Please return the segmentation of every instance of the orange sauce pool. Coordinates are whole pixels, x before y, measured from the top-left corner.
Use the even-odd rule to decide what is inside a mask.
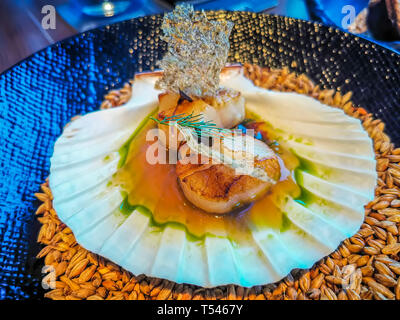
[[[250,204],[225,215],[213,215],[193,206],[185,197],[180,188],[175,170],[175,164],[149,164],[146,158],[146,152],[149,146],[155,143],[154,141],[146,141],[146,134],[148,130],[157,127],[152,120],[149,120],[131,142],[126,160],[113,179],[112,184],[121,186],[127,193],[125,204],[126,208],[120,208],[127,214],[131,213],[129,209],[138,206],[145,207],[151,212],[153,220],[159,225],[164,225],[171,223],[180,225],[196,237],[202,238],[206,233],[218,236],[224,236],[238,242],[246,239],[249,235],[249,228],[271,227],[278,230],[285,227],[285,215],[280,209],[289,195],[294,198],[300,195],[300,189],[290,176],[284,180],[280,181],[271,188],[266,195]],[[292,171],[298,164],[297,159],[289,152],[277,146],[275,150],[285,164],[286,168]]]

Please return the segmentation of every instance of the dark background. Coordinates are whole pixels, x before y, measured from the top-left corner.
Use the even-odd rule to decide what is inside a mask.
[[[56,30],[46,30],[42,28],[41,23],[44,16],[41,12],[43,5],[55,5],[57,12],[62,6],[72,2],[67,0],[0,0],[0,73],[35,52],[49,45],[71,36],[83,30],[76,29],[68,23],[58,14],[56,20]],[[247,5],[256,11],[264,7],[262,12],[287,16],[308,20],[310,19],[310,14],[306,7],[310,1],[304,0],[247,0]],[[324,0],[319,2],[323,10],[335,24],[339,24],[343,16],[341,10],[344,5],[351,4],[355,7],[358,13],[361,9],[367,5],[368,0]],[[153,0],[146,2],[150,5],[156,5],[162,10],[167,10],[175,0]],[[231,9],[229,0],[215,0],[220,3],[222,9]],[[107,23],[107,19],[102,21],[98,21],[98,24],[102,24]],[[135,16],[133,12],[131,17]]]

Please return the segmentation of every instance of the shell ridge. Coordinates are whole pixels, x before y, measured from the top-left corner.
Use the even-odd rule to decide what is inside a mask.
[[[109,179],[109,176],[107,176],[99,180],[95,182],[97,183],[84,185],[84,189],[76,190],[72,192],[58,192],[56,188],[57,188],[57,186],[53,187],[51,187],[51,191],[56,190],[55,193],[60,194],[57,198],[57,200],[54,199],[53,202],[59,201],[62,202],[73,199],[73,198],[78,197],[80,193],[90,191],[104,183]]]
[[[293,145],[292,149],[297,151],[295,152],[299,154],[299,150],[306,150],[309,152],[313,152],[318,153],[318,152],[327,156],[328,160],[330,155],[334,155],[345,158],[361,160],[366,162],[375,164],[376,162],[374,158],[373,157],[372,152],[367,154],[350,154],[340,151],[336,151],[324,150],[322,153],[319,148],[317,148],[313,145],[308,145],[291,140],[286,142],[288,144]]]
[[[93,176],[93,171],[95,171],[92,165],[88,165],[83,162],[81,162],[69,168],[67,166],[62,168],[52,168],[50,175],[50,179],[58,181],[57,183],[53,183],[52,187],[56,190],[60,185],[72,185],[71,181],[78,183],[81,181],[89,180],[87,176]],[[104,174],[108,173],[106,178],[110,178],[117,170],[118,163],[119,159],[119,155],[114,153],[115,157],[109,154],[111,161],[104,161],[104,158],[100,157],[96,157],[97,159],[92,160],[99,160],[100,168],[95,168],[100,172],[102,177]],[[99,172],[97,177],[100,176]],[[91,167],[91,170],[87,170]]]
[[[53,200],[54,207],[57,207],[60,212],[64,212],[68,211],[68,215],[61,214],[64,216],[64,219],[67,219],[75,213],[77,212],[75,208],[79,208],[78,210],[82,209],[87,201],[95,199],[104,192],[104,189],[106,186],[104,182],[102,182],[89,189],[85,190],[85,192],[77,195],[69,195],[64,198],[57,197],[57,200]],[[73,206],[69,206],[71,198],[75,200]]]
[[[319,177],[315,175],[309,173],[302,170],[297,170],[302,174],[303,180],[304,178],[305,177],[311,179],[313,183],[317,183],[321,185],[325,185],[331,188],[336,188],[345,193],[349,194],[354,195],[359,198],[362,198],[365,203],[367,203],[372,200],[368,196],[356,191],[349,188],[343,185],[334,184]],[[309,186],[302,184],[300,185],[304,187],[305,187],[307,190]]]
[[[124,216],[122,220],[118,226],[118,227],[113,230],[108,236],[99,248],[97,249],[99,254],[101,255],[105,254],[101,251],[103,251],[104,247],[109,240],[113,238],[113,237],[121,227],[127,220],[129,217]],[[118,210],[119,210],[119,208],[115,208],[110,214],[112,214]],[[103,218],[105,219],[108,217],[106,216]]]
[[[96,178],[89,179],[87,175],[82,175],[82,179],[76,180],[70,183],[66,182],[63,182],[54,186],[52,190],[57,194],[68,194],[70,199],[74,194],[75,196],[80,192],[88,190],[100,184],[105,182],[106,180],[110,180],[110,178],[116,171],[111,167],[109,172],[104,172],[94,177]]]
[[[127,250],[125,255],[121,260],[121,266],[126,266],[127,264],[126,260],[130,257],[132,250],[134,249],[140,238],[147,229],[148,229],[149,225],[149,220],[146,216],[147,220],[147,224],[142,224],[142,227],[138,230],[140,231],[135,233],[135,238],[131,240],[131,242]],[[130,218],[132,215],[132,219],[136,218],[137,215],[142,215],[139,211],[135,210],[131,213]]]
[[[145,216],[146,220],[145,227],[144,231],[142,232],[135,242],[133,246],[130,247],[129,251],[126,255],[126,257],[129,257],[129,260],[125,259],[123,267],[127,268],[128,270],[132,270],[134,274],[145,274],[149,276],[155,276],[150,272],[155,255],[155,250],[160,244],[162,235],[158,230],[154,230],[154,226],[151,226],[149,218],[137,210],[139,215]],[[166,278],[170,280],[170,277]]]
[[[333,139],[344,137],[345,140],[358,140],[366,137],[364,133],[360,130],[352,130],[340,131],[336,128],[331,127],[327,126],[314,126],[315,128],[309,125],[307,126],[303,126],[301,121],[296,121],[300,125],[296,126],[293,124],[285,124],[284,121],[278,120],[277,121],[277,117],[274,122],[270,122],[274,128],[276,128],[282,132],[295,136],[304,136],[309,138],[313,138],[317,136],[322,139],[324,138]]]
[[[312,211],[296,202],[291,199],[288,205],[297,208],[297,212],[294,210],[287,210],[287,215],[289,220],[299,228],[310,235],[318,242],[326,246],[331,250],[335,250],[341,241],[336,239],[343,238],[345,235],[340,229],[333,225],[322,216],[318,215]],[[325,230],[318,230],[315,227],[319,219],[321,221],[332,230],[323,229]],[[324,238],[324,243],[319,239],[322,237]],[[340,236],[335,236],[340,232]],[[325,232],[324,236],[321,232]],[[305,217],[307,219],[301,219]]]
[[[72,141],[70,140],[64,143],[59,143],[54,146],[54,150],[61,154],[67,153],[73,148],[72,150],[76,149],[85,150],[85,151],[91,148],[96,147],[102,144],[115,145],[114,149],[118,149],[118,141],[122,141],[121,146],[124,141],[128,138],[130,133],[132,132],[132,128],[127,128],[119,132],[112,132],[99,136],[95,138],[84,139],[76,141]],[[108,152],[112,150],[107,149]]]
[[[324,140],[336,142],[338,141],[341,142],[345,142],[353,144],[361,142],[366,142],[370,145],[372,146],[372,144],[369,137],[368,136],[352,137],[348,138],[343,138],[343,136],[317,136],[309,135],[305,133],[301,132],[302,133],[296,133],[296,136],[303,138],[307,138],[311,139],[311,138],[320,140]],[[285,133],[288,135],[289,137],[289,133]]]
[[[170,261],[168,260],[173,259],[178,267],[175,271],[174,270],[175,274],[169,277],[177,279],[178,278],[179,264],[185,244],[185,241],[181,241],[181,245],[179,249],[179,253],[177,258],[172,256],[171,254],[166,255],[161,251],[168,249],[169,244],[167,231],[174,232],[178,231],[181,235],[181,238],[185,239],[185,231],[181,230],[173,230],[173,228],[167,227],[163,232],[161,238],[161,245],[158,247],[152,263],[152,266],[150,272],[151,275],[160,275],[160,272],[156,272],[157,268],[164,267],[163,269],[167,266],[162,262],[165,260]],[[167,272],[164,269],[163,272]],[[161,276],[164,277],[166,276]]]
[[[72,226],[75,224],[71,222],[71,218],[75,218],[79,215],[88,215],[89,210],[97,207],[101,207],[100,202],[102,204],[108,200],[116,196],[116,195],[120,195],[120,191],[119,190],[115,190],[114,192],[107,193],[106,197],[102,199],[101,198],[102,202],[99,201],[93,204],[91,204],[83,208],[72,215],[67,218],[69,219],[65,219],[65,223],[70,225]],[[90,223],[78,232],[74,232],[74,234],[78,235],[85,232],[89,229],[91,229],[106,218],[106,217],[110,215],[118,209],[119,210],[120,205],[120,201],[118,200],[115,202],[119,202],[118,205],[113,205],[111,210],[107,210],[107,212],[99,219],[90,219]],[[56,211],[58,210],[55,207]],[[103,206],[102,209],[104,208]],[[62,212],[61,215],[62,217]]]
[[[240,276],[236,267],[230,247],[231,247],[231,242],[225,236],[219,237],[211,236],[213,237],[207,236],[206,239],[205,246],[207,251],[209,271],[210,270],[214,270],[214,274],[210,271],[210,282],[209,280],[211,286],[224,285],[232,283],[237,283],[240,278]],[[216,268],[215,262],[217,265],[221,265],[220,259],[223,259],[222,267]],[[223,255],[222,257],[216,254],[218,252]],[[212,252],[216,250],[216,252]]]
[[[318,194],[314,191],[309,191],[311,190],[305,189],[315,197],[318,198],[316,202],[316,204],[319,200],[326,201],[327,201],[340,206],[344,208],[348,213],[347,214],[347,218],[351,218],[350,219],[359,221],[360,217],[360,215],[358,211],[351,207],[346,203],[337,201],[333,201],[328,197],[327,196],[322,194]],[[333,206],[329,205],[326,205],[322,208],[326,209],[326,207],[330,208]],[[308,205],[311,207],[313,206],[313,202],[312,202]],[[317,206],[321,207],[321,205],[317,204]],[[351,213],[351,215],[348,214]]]
[[[326,118],[316,118],[304,117],[298,118],[303,114],[299,114],[294,117],[290,116],[293,114],[285,114],[285,118],[283,120],[279,115],[282,113],[281,110],[274,110],[270,109],[272,110],[268,110],[268,118],[273,118],[278,119],[282,121],[293,122],[298,122],[310,124],[321,124],[330,126],[335,127],[342,126],[346,126],[346,128],[351,130],[356,129],[360,129],[361,124],[358,119],[352,118],[346,119],[347,124],[343,124],[343,117],[341,113],[337,113],[338,117]]]
[[[246,274],[244,271],[243,264],[239,258],[238,259],[237,253],[233,245],[231,244],[230,248],[232,257],[233,260],[235,265],[236,271],[239,277],[239,279],[238,283],[243,286],[248,287],[252,286],[254,284],[247,281],[246,280]],[[264,264],[263,269],[270,269],[268,268],[270,268],[268,259],[266,258],[265,254],[263,254],[259,256],[259,257]],[[253,244],[254,245],[258,246],[258,245],[254,240],[252,236],[251,240]],[[269,281],[266,278],[265,281]],[[268,274],[270,271],[268,270]],[[258,249],[261,250],[261,248]]]
[[[204,245],[201,246],[202,250],[201,249],[202,253],[203,259],[205,259],[206,270],[205,275],[206,282],[208,286],[212,285],[212,278],[210,268],[210,263],[208,255],[208,249],[206,243],[208,237],[206,234],[205,238]]]
[[[185,237],[185,241],[183,241],[182,250],[181,248],[180,254],[177,260],[177,268],[176,275],[177,283],[183,283],[184,281],[181,276],[182,272],[182,270],[181,270],[184,264],[182,262],[184,255],[185,249],[186,251],[187,241],[188,241]]]
[[[324,166],[329,168],[341,170],[346,171],[351,171],[361,175],[364,175],[372,177],[377,176],[370,171],[357,168],[359,167],[349,168],[339,164],[327,163],[325,163],[318,159],[313,158],[307,155],[298,155],[302,158],[306,160],[312,161],[312,162],[317,164],[320,166]]]
[[[264,235],[259,235],[259,232],[255,233],[251,232],[253,238],[255,242],[265,256],[267,261],[269,262],[272,273],[272,279],[273,277],[272,283],[280,279],[292,269],[290,266],[294,264],[294,258],[289,256],[287,260],[286,259],[287,266],[285,269],[291,269],[285,272],[278,263],[277,259],[275,259],[271,255],[269,248],[272,248],[274,246],[266,246],[261,243],[262,240],[266,240],[268,238],[272,240],[278,241],[282,248],[282,244],[279,240],[279,238],[273,230],[269,229],[269,231],[263,230]],[[285,256],[287,252],[283,249],[280,253],[285,252]]]
[[[235,251],[231,242],[229,246],[230,253],[232,257],[234,268],[238,277],[239,281],[237,282],[242,283],[243,281],[241,280],[245,278],[241,270],[239,262],[236,256]]]
[[[305,186],[303,186],[307,191],[311,193],[317,197],[323,199],[321,200],[326,200],[335,203],[335,202],[341,206],[345,207],[347,209],[352,212],[357,213],[358,211],[353,208],[347,203],[343,201],[341,200],[343,199],[337,200],[336,200],[331,197],[330,196],[323,193],[319,192],[317,188],[314,188],[310,189],[309,187]],[[358,215],[360,215],[359,212]]]
[[[293,128],[297,125],[302,125],[307,124],[309,128],[314,128],[310,131],[316,130],[314,131],[320,133],[317,128],[325,128],[331,130],[342,130],[342,133],[348,133],[353,134],[358,133],[362,133],[362,125],[358,122],[349,122],[343,117],[335,117],[340,119],[337,121],[329,121],[313,120],[309,120],[300,118],[289,118],[285,116],[285,118],[270,112],[268,112],[268,121],[272,123],[272,122],[277,123],[285,127]],[[343,122],[344,119],[347,122]]]
[[[83,163],[78,163],[72,167],[64,166],[61,168],[54,168],[57,170],[52,170],[51,173],[53,180],[57,181],[58,179],[62,179],[66,176],[72,179],[78,179],[86,172],[94,169],[98,170],[107,163],[112,169],[113,164],[117,167],[119,159],[119,153],[114,152],[108,154],[104,157],[98,157],[95,159],[93,159],[93,164]],[[67,183],[67,181],[63,181],[56,184],[58,185],[62,183]]]
[[[110,214],[103,216],[101,219],[97,220],[93,227],[85,230],[78,230],[78,232],[74,233],[78,243],[85,248],[95,253],[99,253],[99,247],[103,246],[109,237],[110,234],[114,232],[114,229],[121,225],[121,220],[125,219],[125,217],[117,216],[119,209],[110,210]],[[101,233],[101,238],[93,235]],[[98,229],[102,230],[100,233]]]
[[[347,188],[348,185],[355,189],[353,190],[366,198],[367,198],[370,191],[368,181],[375,181],[377,176],[365,170],[359,170],[348,168],[341,167],[333,165],[325,164],[318,161],[311,160],[316,167],[317,168],[313,170],[319,171],[320,170],[322,171],[321,176],[327,175],[331,183],[337,186]],[[320,176],[316,174],[307,173],[309,174],[326,181],[328,178],[324,179]],[[351,179],[347,178],[352,171],[354,173]],[[328,169],[327,173],[322,172],[326,169]]]
[[[84,162],[95,160],[102,157],[104,158],[111,153],[109,152],[104,151],[102,152],[94,155],[89,158],[83,159],[78,158],[74,157],[76,160],[69,160],[68,162],[64,161],[60,161],[58,164],[54,159],[51,159],[51,163],[52,169],[56,170],[61,169],[68,168],[68,166],[77,166]],[[114,153],[117,151],[113,151]],[[79,154],[78,151],[77,154]]]

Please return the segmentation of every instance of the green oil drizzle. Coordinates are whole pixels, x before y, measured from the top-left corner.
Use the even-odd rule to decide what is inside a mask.
[[[129,138],[122,146],[119,150],[120,159],[118,164],[118,168],[121,168],[125,163],[129,152],[130,146],[135,137],[136,137],[149,121],[151,116],[152,116],[157,112],[158,108],[154,110],[151,113],[145,117],[138,126]]]
[[[329,180],[333,172],[333,169],[326,166],[327,165],[313,163],[313,162],[300,156],[294,152],[291,148],[291,152],[296,156],[299,161],[299,166],[295,169],[298,170],[303,171],[310,174],[325,180]],[[296,178],[297,180],[297,175]]]
[[[146,207],[142,205],[133,205],[129,203],[128,196],[126,192],[121,192],[124,199],[120,206],[120,212],[126,217],[133,213],[133,211],[137,210],[142,214],[149,218],[149,227],[153,228],[152,232],[163,232],[166,227],[170,227],[177,230],[184,231],[186,235],[187,240],[193,242],[199,242],[199,244],[203,244],[207,236],[223,238],[207,232],[201,236],[198,236],[190,232],[187,227],[183,224],[178,222],[170,221],[162,223],[156,221],[151,210]]]
[[[303,187],[299,185],[300,187],[301,192],[300,196],[293,200],[305,207],[307,207],[315,200],[314,197],[311,192],[310,192]]]
[[[301,172],[305,172],[313,175],[318,176],[317,170],[314,164],[310,161],[305,159],[300,156],[292,149],[289,150],[296,156],[299,161],[299,166],[294,170],[294,174],[296,182],[299,187],[301,192],[299,196],[293,200],[305,207],[308,207],[311,203],[315,201],[314,197],[311,192],[304,188],[304,184],[303,179]]]
[[[286,213],[282,213],[282,220],[280,230],[280,232],[284,232],[288,230],[292,224],[292,223],[289,218],[288,218]]]
[[[312,175],[319,176],[318,171],[315,165],[310,161],[306,159],[305,159],[298,155],[292,150],[290,151],[296,156],[299,161],[299,166],[294,170],[299,171],[303,171]]]
[[[153,230],[150,232],[163,232],[167,226],[175,229],[184,231],[186,235],[187,240],[193,242],[198,242],[198,244],[203,244],[205,240],[206,236],[212,236],[216,237],[218,236],[208,233],[206,233],[201,236],[198,236],[190,232],[187,227],[183,224],[178,222],[171,221],[163,223],[160,223],[155,220],[152,211],[143,205],[129,203],[128,197],[128,193],[125,191],[121,191],[121,194],[124,200],[122,202],[119,208],[120,213],[126,218],[128,217],[136,210],[142,214],[149,218],[149,225]],[[126,163],[128,156],[131,144],[134,140],[143,129],[146,125],[150,119],[150,117],[157,113],[157,109],[156,109],[145,117],[138,126],[126,142],[122,146],[119,150],[120,159],[118,164],[118,168],[120,168]],[[110,180],[109,185],[113,184]]]

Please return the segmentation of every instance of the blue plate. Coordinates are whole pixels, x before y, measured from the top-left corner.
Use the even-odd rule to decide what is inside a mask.
[[[161,16],[150,16],[134,19],[80,34],[42,50],[0,75],[0,272],[0,299],[39,299],[43,297],[41,268],[44,263],[34,258],[40,249],[36,242],[39,225],[35,218],[34,213],[38,204],[33,195],[49,173],[49,159],[52,153],[54,142],[61,133],[63,127],[73,115],[88,113],[98,108],[106,92],[114,88],[118,88],[140,71],[153,70],[166,48],[165,43],[159,40]],[[231,62],[247,62],[279,68],[297,62],[296,72],[305,73],[324,88],[331,88],[354,92],[353,101],[371,112],[386,123],[386,130],[396,144],[400,145],[400,56],[394,52],[378,45],[335,29],[309,22],[289,18],[251,13],[218,11],[208,13],[211,18],[234,20],[235,26],[231,39],[231,49],[229,58]]]

